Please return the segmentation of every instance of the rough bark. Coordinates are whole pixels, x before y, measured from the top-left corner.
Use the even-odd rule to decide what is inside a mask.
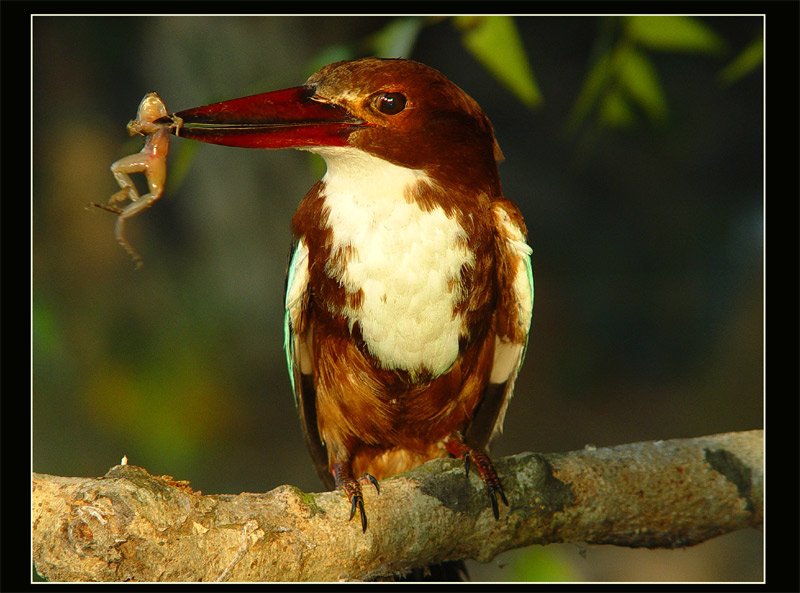
[[[499,522],[493,518],[485,490],[474,472],[465,480],[463,462],[439,459],[406,474],[382,481],[380,494],[365,487],[365,503],[370,522],[365,534],[357,520],[348,522],[349,506],[340,492],[309,494],[287,485],[262,494],[205,495],[168,476],[152,476],[139,466],[115,466],[102,478],[76,478],[33,474],[33,554],[38,572],[52,581],[319,581],[364,580],[439,561],[466,558],[488,561],[502,551],[532,544],[572,542],[655,548],[686,547],[734,530],[761,525],[763,518],[763,431],[757,430],[687,439],[649,442],[552,454],[524,453],[495,461],[511,506],[502,508]]]

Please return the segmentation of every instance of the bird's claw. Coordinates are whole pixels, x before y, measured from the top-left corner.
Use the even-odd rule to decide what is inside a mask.
[[[363,497],[361,493],[360,493],[351,497],[351,508],[349,518],[348,520],[352,520],[355,514],[356,509],[358,508],[360,515],[362,528],[362,532],[365,532],[367,527],[367,519],[364,507]]]
[[[360,482],[370,482],[375,488],[380,495],[380,487],[376,478],[370,474],[366,473],[357,479],[349,475],[349,471],[345,471],[340,467],[335,467],[334,474],[338,486],[342,489],[347,496],[351,504],[349,518],[348,520],[352,520],[358,510],[361,520],[362,532],[366,531],[368,523],[364,505],[364,500]]]
[[[365,479],[371,483],[375,488],[378,494],[380,494],[380,488],[378,480],[372,475],[368,473],[366,473],[362,476],[361,480]]]
[[[465,473],[468,478],[473,463],[486,488],[494,517],[499,521],[500,514],[497,500],[498,496],[506,506],[510,506],[497,473],[488,455],[481,451],[472,448],[465,444],[459,439],[452,438],[445,443],[448,451],[451,455],[464,459]]]
[[[496,485],[487,484],[486,488],[487,490],[492,508],[493,514],[496,520],[499,520],[500,514],[497,499],[498,495],[505,505],[510,506],[501,485],[500,486],[499,480]]]

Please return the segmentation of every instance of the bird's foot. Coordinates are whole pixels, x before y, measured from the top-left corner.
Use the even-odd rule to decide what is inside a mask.
[[[499,519],[499,509],[497,500],[498,496],[506,506],[510,506],[497,473],[488,455],[482,450],[473,448],[467,445],[458,437],[450,437],[445,444],[447,451],[453,456],[464,460],[466,475],[468,476],[471,465],[474,465],[481,479],[485,484],[495,519]]]
[[[335,464],[333,472],[337,487],[342,489],[347,496],[351,504],[349,520],[352,520],[357,509],[359,513],[363,532],[367,530],[367,518],[364,507],[363,493],[361,487],[361,483],[371,483],[380,494],[380,488],[377,479],[367,472],[359,478],[355,478],[352,474],[352,470],[343,464]]]

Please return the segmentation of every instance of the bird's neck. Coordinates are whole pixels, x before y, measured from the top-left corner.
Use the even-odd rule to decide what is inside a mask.
[[[370,209],[381,203],[389,204],[400,199],[408,200],[419,185],[433,183],[424,171],[400,166],[352,147],[326,147],[313,150],[326,160],[327,171],[323,179],[324,193],[328,196],[352,197],[356,206],[360,205]]]

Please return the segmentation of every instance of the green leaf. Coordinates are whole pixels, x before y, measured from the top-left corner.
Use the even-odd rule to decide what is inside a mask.
[[[628,36],[641,45],[654,50],[712,53],[720,52],[724,47],[724,43],[720,36],[697,18],[685,16],[631,16],[626,19]]]
[[[367,41],[368,45],[372,48],[375,56],[393,58],[409,56],[419,34],[425,23],[423,17],[397,17],[382,29],[371,36]]]
[[[170,165],[169,182],[166,187],[168,190],[169,194],[174,194],[183,183],[191,167],[193,161],[200,146],[200,142],[184,142],[176,143],[173,138],[173,159]]]
[[[614,74],[610,52],[605,52],[596,62],[586,78],[568,119],[567,128],[568,132],[574,132],[588,116],[599,99],[602,92],[608,85]]]
[[[726,84],[731,84],[742,78],[762,64],[763,60],[763,37],[759,35],[729,64],[719,74],[719,80]]]
[[[32,319],[32,323],[33,341],[37,350],[41,353],[49,354],[60,349],[62,345],[59,332],[57,327],[56,316],[50,307],[39,305],[34,305]]]
[[[524,554],[514,562],[514,580],[529,582],[553,582],[577,580],[578,576],[570,563],[565,559],[564,554],[553,548],[541,546],[531,546],[524,550]]]
[[[525,104],[530,107],[540,104],[543,99],[529,63],[518,31],[512,17],[508,16],[459,16],[454,18],[454,24],[463,31],[462,40],[465,46],[492,74],[500,82]]]
[[[616,88],[610,90],[601,101],[599,115],[599,121],[604,124],[610,127],[628,127],[635,122],[635,117],[634,113],[620,89]]]
[[[353,60],[356,56],[356,52],[354,46],[343,44],[340,44],[327,47],[314,56],[307,66],[307,77],[329,64],[340,61]]]
[[[327,170],[327,166],[325,160],[319,155],[312,153],[307,153],[308,155],[309,169],[310,167],[311,174],[314,178],[318,179],[322,178],[325,174]]]
[[[626,92],[628,97],[638,104],[652,120],[659,121],[665,118],[667,110],[666,103],[660,82],[656,71],[648,57],[642,53],[630,48],[620,58],[618,81],[621,86]]]

